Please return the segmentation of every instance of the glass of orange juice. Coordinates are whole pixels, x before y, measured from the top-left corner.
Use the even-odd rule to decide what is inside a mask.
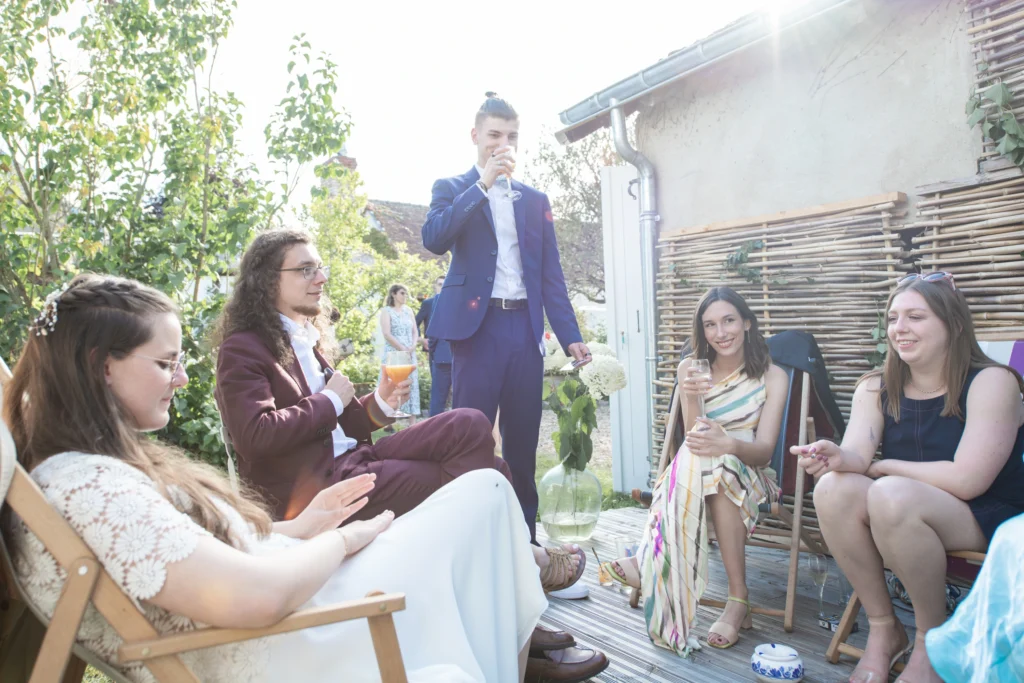
[[[395,383],[401,382],[408,378],[411,373],[416,369],[416,365],[413,356],[411,352],[398,351],[392,351],[386,354],[385,365],[385,371],[390,380]],[[400,409],[393,414],[394,419],[403,419],[413,417]]]

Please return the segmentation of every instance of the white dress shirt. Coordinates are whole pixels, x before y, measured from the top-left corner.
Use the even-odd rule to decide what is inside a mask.
[[[314,353],[314,348],[320,337],[319,331],[307,321],[301,328],[296,322],[281,313],[281,319],[290,337],[292,347],[311,393],[321,393],[328,397],[335,407],[336,415],[340,417],[344,409],[344,405],[335,391],[326,388],[326,380],[324,371]],[[335,458],[356,447],[358,443],[355,439],[348,437],[338,424],[332,432]],[[387,417],[393,416],[394,411],[375,390],[374,395],[378,405]]]
[[[491,297],[518,300],[527,298],[514,212],[513,203],[502,196],[505,191],[495,183],[486,194],[494,220],[498,247],[497,262]],[[477,174],[483,175],[483,169],[476,165]]]

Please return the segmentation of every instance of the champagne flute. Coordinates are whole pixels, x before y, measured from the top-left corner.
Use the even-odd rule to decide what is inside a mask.
[[[391,351],[387,353],[385,360],[385,372],[391,381],[396,384],[407,379],[416,368],[414,360],[411,352],[403,351]],[[395,419],[407,419],[413,416],[399,409],[391,416]]]
[[[519,200],[522,196],[521,192],[512,189],[511,182],[511,176],[508,172],[497,177],[495,184],[502,190],[504,198],[512,202]],[[504,149],[503,153],[513,157],[512,163],[515,164],[513,148],[509,147]]]
[[[809,572],[815,585],[819,587],[819,594],[818,598],[819,608],[819,619],[826,620],[823,607],[823,595],[825,586],[829,573],[829,561],[827,556],[822,554],[810,554],[807,558],[807,564]]]
[[[693,370],[692,378],[697,381],[704,380],[711,382],[712,378],[710,364],[707,359],[693,359],[691,366]],[[700,417],[707,417],[706,412],[704,394],[698,395],[698,402],[700,413]]]

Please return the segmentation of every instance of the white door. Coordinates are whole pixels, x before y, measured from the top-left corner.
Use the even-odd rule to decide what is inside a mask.
[[[602,171],[602,205],[608,342],[625,368],[628,383],[626,388],[612,395],[610,402],[613,467],[613,483],[616,491],[627,492],[635,488],[648,488],[651,469],[652,433],[648,406],[652,396],[645,365],[644,305],[641,275],[641,243],[639,221],[639,202],[628,194],[630,181],[638,176],[633,166],[606,167]]]

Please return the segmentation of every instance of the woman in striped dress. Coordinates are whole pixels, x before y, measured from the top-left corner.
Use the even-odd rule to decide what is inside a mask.
[[[757,320],[742,297],[727,286],[710,289],[699,302],[694,318],[692,337],[695,353],[681,362],[678,372],[686,440],[655,485],[649,516],[636,558],[620,558],[605,567],[620,582],[641,589],[648,632],[654,644],[685,656],[699,645],[691,633],[699,600],[706,588],[708,569],[708,512],[714,527],[729,585],[728,599],[724,612],[709,630],[707,644],[724,650],[737,642],[739,629],[752,627],[745,571],[745,542],[756,524],[758,505],[779,496],[774,473],[768,468],[780,428],[788,390],[787,374],[771,363],[767,344],[758,330]],[[697,374],[692,359],[708,359],[712,377]],[[700,396],[704,397],[706,417],[700,417]]]

